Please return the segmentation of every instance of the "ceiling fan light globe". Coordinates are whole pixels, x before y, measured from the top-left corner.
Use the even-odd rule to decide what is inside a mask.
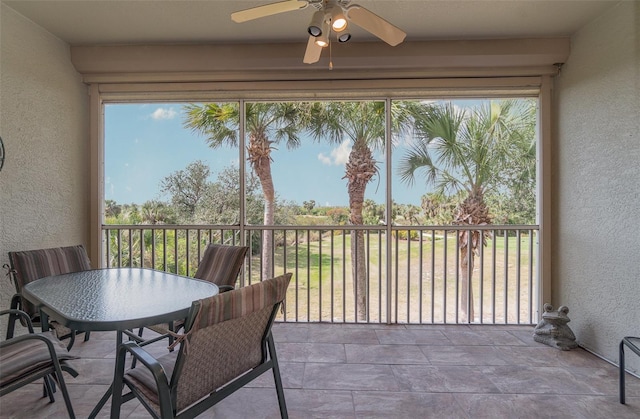
[[[326,35],[322,35],[316,38],[315,44],[323,48],[328,46],[329,44],[328,37],[327,39]]]
[[[320,27],[314,26],[309,26],[308,28],[308,32],[311,36],[318,37],[321,35],[322,35],[322,30]]]
[[[347,20],[345,16],[341,7],[336,5],[331,9],[330,13],[332,25],[333,30],[337,32],[344,31],[347,27]]]
[[[339,32],[343,31],[347,28],[347,24],[346,20],[342,19],[344,20],[338,20],[332,23],[332,27],[335,32]]]
[[[325,13],[319,10],[314,13],[308,27],[308,33],[312,36],[317,37],[322,35],[325,18]]]
[[[338,42],[343,43],[348,42],[351,38],[351,34],[347,31],[343,31],[337,34],[337,38]]]
[[[323,47],[327,47],[329,44],[329,36],[331,28],[329,22],[325,20],[322,27],[322,32],[320,36],[316,37],[316,42],[315,40],[316,45]]]

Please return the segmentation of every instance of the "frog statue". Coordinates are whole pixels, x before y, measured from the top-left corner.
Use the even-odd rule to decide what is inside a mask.
[[[535,341],[563,350],[569,350],[577,347],[576,338],[574,334],[567,324],[570,320],[567,315],[569,311],[568,307],[564,306],[560,306],[556,312],[551,304],[546,303],[544,306],[544,312],[540,321],[535,328],[533,337]]]

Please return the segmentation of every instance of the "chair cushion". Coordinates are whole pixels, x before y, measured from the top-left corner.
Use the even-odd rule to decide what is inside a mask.
[[[15,276],[16,284],[16,292],[20,293],[23,286],[35,280],[48,276],[87,270],[91,269],[90,262],[85,249],[82,245],[53,248],[11,252],[8,253],[12,268]],[[38,311],[27,301],[23,297],[22,302],[22,310],[30,314],[33,320],[38,315]]]
[[[262,347],[260,343],[265,332],[265,327],[272,312],[268,306],[261,310],[227,322],[213,325],[199,331],[198,335],[192,336],[187,357],[197,360],[195,364],[188,362],[184,363],[178,391],[177,412],[181,411],[211,392],[211,388],[218,388],[260,364],[262,357]],[[129,386],[136,389],[149,405],[159,414],[159,397],[155,381],[149,369],[140,366],[125,372],[125,380]],[[174,351],[157,358],[165,372],[168,382],[171,380],[179,351]],[[202,360],[207,360],[207,368],[203,368]]]
[[[206,249],[194,277],[212,282],[217,285],[228,285],[233,286],[236,281],[244,260],[246,254],[249,248],[244,246],[232,246],[226,245],[210,244]]]
[[[70,328],[66,327],[55,321],[50,321],[49,324],[50,326],[54,331],[58,339],[63,339],[69,337],[73,332]]]
[[[202,307],[201,310],[203,314],[198,316],[191,328],[195,330],[211,325],[238,318],[283,301],[291,278],[291,272],[283,275],[232,291],[216,295],[207,299],[199,300]]]
[[[0,387],[3,387],[43,368],[47,368],[52,365],[52,360],[49,352],[44,342],[38,339],[28,339],[12,344],[6,344],[12,340],[2,342],[7,346],[0,347],[0,365],[2,365],[2,373],[0,379]],[[77,359],[78,357],[70,354],[63,343],[56,338],[53,332],[50,331],[38,334],[52,342],[57,356],[60,361],[71,359]]]
[[[138,367],[126,371],[125,376],[125,381],[132,387],[136,388],[139,392],[154,409],[159,413],[159,398],[155,381],[149,369],[144,367]],[[163,367],[168,382],[170,383],[176,361],[178,351],[173,351],[161,356],[156,359]]]
[[[177,408],[181,410],[205,396],[213,389],[219,388],[243,374],[255,368],[265,361],[262,343],[273,311],[273,307],[266,307],[260,310],[241,317],[199,329],[197,333],[190,336],[188,346],[188,354],[184,356],[179,382],[177,386]],[[203,363],[209,367],[205,371],[202,367]]]
[[[9,256],[16,273],[16,277],[20,286],[46,276],[75,272],[92,269],[86,251],[82,245],[72,246],[55,248],[24,251],[9,252]]]

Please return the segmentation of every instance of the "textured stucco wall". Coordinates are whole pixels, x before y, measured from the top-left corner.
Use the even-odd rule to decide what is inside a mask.
[[[616,363],[618,359],[617,345],[624,335],[640,336],[640,28],[640,3],[624,1],[618,4],[584,27],[572,37],[571,54],[555,84],[556,105],[558,110],[556,139],[554,145],[554,225],[553,296],[554,304],[564,304],[570,308],[571,327],[583,346]],[[637,371],[640,363],[636,362],[631,366]]]
[[[17,13],[3,3],[0,12],[0,133],[6,149],[6,160],[0,175],[0,265],[8,262],[7,251],[85,243],[88,236],[87,198],[89,189],[88,174],[88,101],[87,88],[71,64],[68,45]],[[14,289],[3,273],[0,277],[0,307],[7,308]]]

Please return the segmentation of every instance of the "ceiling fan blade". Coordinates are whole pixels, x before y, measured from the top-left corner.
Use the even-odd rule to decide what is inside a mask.
[[[309,38],[303,62],[307,64],[312,64],[318,62],[323,48],[315,43],[316,38],[310,35]]]
[[[308,5],[308,1],[294,0],[283,1],[269,4],[235,12],[231,14],[231,19],[235,22],[240,23],[255,19],[264,17],[280,13],[301,9]]]
[[[401,43],[406,38],[406,33],[397,27],[370,11],[358,5],[352,5],[347,10],[347,16],[350,21],[366,30],[384,41],[390,45],[395,46]]]

